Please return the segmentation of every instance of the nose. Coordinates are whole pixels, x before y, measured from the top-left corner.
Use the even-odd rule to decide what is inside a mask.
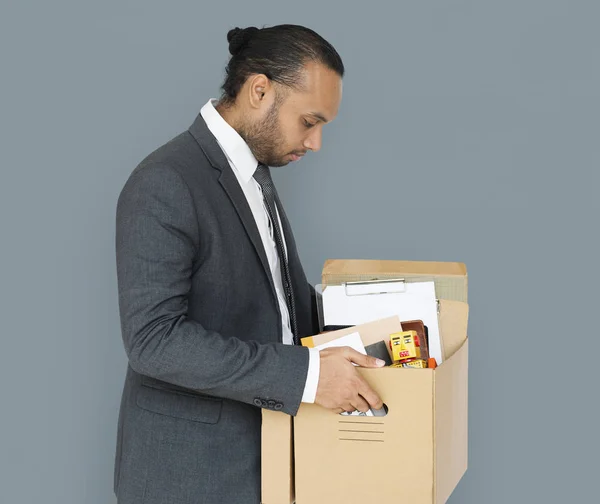
[[[311,151],[316,152],[320,150],[322,145],[322,131],[320,127],[314,129],[311,133],[305,140],[303,145],[306,149]]]

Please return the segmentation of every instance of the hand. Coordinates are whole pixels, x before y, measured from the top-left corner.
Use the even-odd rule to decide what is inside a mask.
[[[349,347],[332,347],[320,351],[320,373],[315,402],[323,407],[334,410],[337,414],[346,411],[351,412],[357,410],[365,412],[371,408],[378,409],[383,408],[383,402],[355,368],[352,362],[364,367],[374,368],[385,366],[384,362],[371,356],[364,355]]]

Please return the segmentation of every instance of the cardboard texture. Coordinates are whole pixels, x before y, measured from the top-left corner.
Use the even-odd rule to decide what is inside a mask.
[[[295,498],[296,504],[363,504],[367,502],[387,503],[408,502],[412,504],[444,504],[467,469],[468,359],[467,323],[468,317],[466,269],[462,263],[441,263],[397,261],[330,260],[326,262],[323,271],[323,285],[332,285],[355,281],[403,278],[408,282],[434,280],[439,301],[439,320],[444,362],[435,369],[385,368],[374,369],[356,368],[380,395],[389,410],[385,417],[341,416],[314,404],[302,404],[293,422],[293,429],[285,419],[291,418],[276,412],[263,412],[263,504],[289,504]],[[320,334],[303,340],[304,345],[315,346],[353,332],[359,332],[365,346],[389,338],[389,334],[403,330],[397,316],[336,331]],[[286,431],[293,433],[294,464],[288,459],[290,442],[284,440]],[[280,425],[266,429],[265,418]]]
[[[468,444],[468,340],[463,344],[449,360],[433,371],[434,377],[434,420],[435,430],[434,434],[435,444],[435,504],[444,504],[467,469]]]
[[[261,463],[261,504],[289,504],[294,502],[294,472],[293,449],[293,428],[292,417],[280,412],[262,409]]]

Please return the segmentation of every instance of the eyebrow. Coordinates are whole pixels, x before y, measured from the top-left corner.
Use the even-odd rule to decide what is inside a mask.
[[[307,115],[310,115],[325,123],[329,122],[328,121],[325,117],[318,113],[312,112]]]

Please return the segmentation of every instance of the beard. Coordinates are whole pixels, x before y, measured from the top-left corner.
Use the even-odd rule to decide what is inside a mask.
[[[247,124],[240,127],[239,134],[245,141],[258,161],[268,166],[275,167],[279,167],[287,165],[290,161],[286,160],[283,150],[285,144],[283,135],[279,126],[278,117],[280,103],[276,100],[271,107],[263,120],[254,124]]]

